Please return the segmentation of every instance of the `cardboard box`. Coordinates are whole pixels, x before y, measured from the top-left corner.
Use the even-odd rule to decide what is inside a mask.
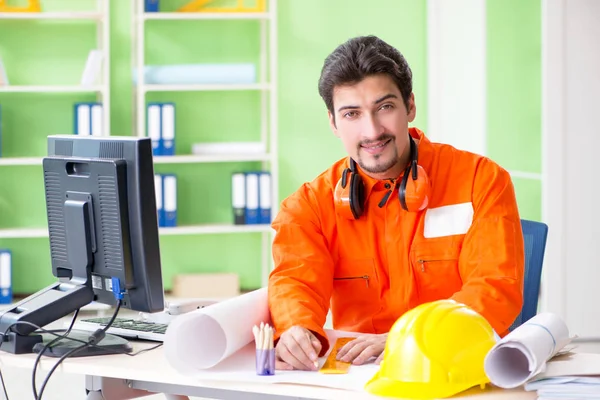
[[[238,274],[230,273],[195,273],[193,274],[178,274],[173,277],[172,294],[173,297],[192,298],[228,298],[240,295],[240,286]]]

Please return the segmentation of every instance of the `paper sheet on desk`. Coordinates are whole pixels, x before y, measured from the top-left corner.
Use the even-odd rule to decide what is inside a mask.
[[[232,355],[210,368],[195,370],[192,375],[197,381],[229,381],[253,383],[307,385],[364,392],[364,387],[380,367],[372,363],[359,366],[351,366],[347,374],[322,374],[316,371],[285,371],[277,370],[274,376],[260,376],[255,373],[255,347],[254,342],[250,342]],[[357,336],[356,333],[326,330],[329,340],[333,343],[337,337]],[[319,359],[320,366],[326,361],[326,355]]]
[[[214,304],[207,307],[184,314],[176,318],[170,323],[165,335],[164,348],[164,354],[170,365],[182,374],[190,375],[200,370],[213,367],[254,340],[252,327],[261,323],[270,323],[266,287],[249,293]]]
[[[543,371],[548,360],[555,356],[559,351],[571,341],[566,324],[557,315],[550,313],[541,313],[529,320],[499,341],[486,356],[484,364],[485,372],[492,383],[505,389],[518,387]]]
[[[600,354],[592,353],[581,353],[577,352],[559,355],[548,362],[546,370],[538,375],[533,379],[525,384],[525,390],[537,392],[538,398],[558,398],[581,399],[591,400],[596,399],[600,400]]]

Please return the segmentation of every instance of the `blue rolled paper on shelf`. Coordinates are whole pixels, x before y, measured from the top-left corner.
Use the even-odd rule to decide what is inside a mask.
[[[254,64],[248,63],[228,63],[224,64],[191,64],[169,65],[149,65],[144,67],[144,84],[249,84],[256,83],[256,68]],[[133,70],[133,81],[137,85],[137,71]]]

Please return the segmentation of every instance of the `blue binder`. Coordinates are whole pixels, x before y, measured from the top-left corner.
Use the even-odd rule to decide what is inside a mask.
[[[177,179],[176,175],[172,174],[164,174],[163,177],[163,198],[164,220],[164,227],[173,227],[177,226]]]
[[[245,220],[246,224],[259,224],[259,172],[248,172],[245,174],[246,178],[246,195],[245,216]]]
[[[163,190],[163,176],[160,174],[155,174],[155,185],[156,203],[158,223],[158,226],[161,227],[165,226],[165,222],[164,220],[165,216],[164,211]]]
[[[145,12],[158,12],[159,10],[159,0],[145,0]]]
[[[161,155],[166,156],[175,156],[175,103],[161,103],[161,135],[160,137],[162,146],[161,149]]]
[[[10,250],[4,249],[0,249],[0,304],[11,304],[13,295],[12,288],[12,254]]]
[[[146,136],[151,138],[153,153],[154,156],[158,156],[162,155],[162,143],[161,136],[162,138],[161,129],[162,122],[161,113],[161,103],[150,102],[147,104],[146,123]]]
[[[272,201],[271,194],[272,193],[271,186],[271,176],[270,172],[266,171],[261,171],[259,174],[259,219],[258,223],[263,224],[271,224],[271,205]]]
[[[102,136],[102,103],[96,102],[79,102],[74,104],[74,135],[88,136],[93,135],[98,136]]]
[[[234,224],[237,225],[241,225],[245,224],[245,215],[246,195],[245,184],[246,178],[244,172],[237,172],[232,174],[232,194],[231,198]]]
[[[76,135],[87,136],[91,135],[92,128],[91,117],[91,104],[79,102],[74,104],[74,134]]]

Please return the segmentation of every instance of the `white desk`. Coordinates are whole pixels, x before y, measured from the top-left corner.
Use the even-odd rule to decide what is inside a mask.
[[[244,382],[238,379],[222,380],[186,377],[179,374],[168,365],[161,348],[134,356],[119,355],[71,358],[64,361],[56,372],[86,375],[86,388],[91,391],[87,399],[122,400],[136,398],[158,393],[165,393],[168,399],[186,400],[188,396],[234,400],[263,399],[267,400],[276,399],[384,399],[365,393],[313,386],[283,383]],[[507,391],[489,387],[485,391],[475,388],[462,394],[459,398],[477,400],[531,400],[536,399],[535,393],[518,390]],[[0,367],[6,366],[31,370],[35,359],[34,354],[20,355],[0,353]],[[43,357],[39,370],[47,372],[56,362],[56,358]],[[135,351],[152,346],[148,343],[132,342]],[[318,372],[305,372],[311,374]]]

